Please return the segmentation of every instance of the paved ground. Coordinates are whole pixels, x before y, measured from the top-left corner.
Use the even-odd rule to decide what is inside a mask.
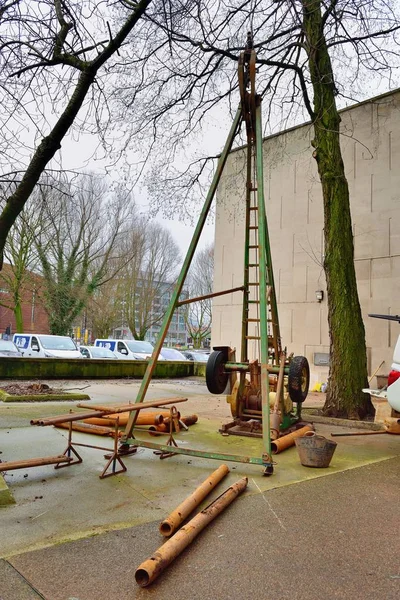
[[[181,599],[268,598],[314,600],[325,598],[396,599],[400,597],[400,555],[398,502],[400,487],[400,436],[375,435],[341,438],[330,467],[322,470],[302,468],[294,447],[278,456],[274,476],[263,478],[260,466],[229,463],[231,471],[202,507],[229,485],[245,475],[249,478],[248,490],[208,527],[180,557],[147,589],[138,588],[134,576],[136,568],[161,545],[158,523],[217,466],[216,462],[181,456],[161,461],[148,450],[126,459],[128,473],[101,481],[97,478],[105,463],[102,451],[82,449],[83,463],[57,472],[51,466],[6,474],[6,478],[17,504],[0,509],[0,597],[4,600],[44,598],[48,600],[122,600],[134,598]],[[178,383],[154,382],[148,397],[173,397],[184,393],[189,399],[184,413],[198,412],[200,423],[180,436],[182,444],[234,453],[258,455],[260,440],[219,436],[217,427],[231,418],[224,398],[211,399],[197,381]],[[0,403],[0,444],[3,460],[63,452],[66,435],[59,430],[28,426],[30,415],[56,414],[69,408],[68,404],[9,406]],[[134,400],[137,383],[97,382],[86,389],[94,402],[124,402]],[[334,426],[317,424],[317,431],[328,437]],[[69,382],[69,387],[84,387],[85,382]],[[89,436],[77,434],[85,442]]]

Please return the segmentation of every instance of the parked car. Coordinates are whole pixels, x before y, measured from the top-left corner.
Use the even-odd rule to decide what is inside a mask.
[[[23,356],[23,352],[19,350],[19,349],[15,344],[14,342],[10,340],[0,339],[0,356],[5,357],[21,357]]]
[[[187,361],[189,360],[183,353],[178,350],[170,348],[164,347],[161,350],[161,356],[165,359],[171,361]]]
[[[151,357],[153,350],[153,346],[149,342],[137,340],[128,340],[106,339],[95,339],[95,346],[99,346],[107,348],[115,353],[119,359],[138,360],[145,360]],[[159,360],[165,360],[160,354]]]
[[[102,347],[98,346],[85,346],[81,345],[78,349],[84,358],[97,359],[113,359],[117,360],[118,358],[116,354],[107,348]]]
[[[66,359],[83,358],[74,341],[68,336],[64,336],[37,334],[18,333],[13,335],[13,340],[19,350],[24,353],[24,357],[43,358],[68,358]]]
[[[196,362],[207,362],[210,355],[206,353],[199,350],[191,350],[189,351],[183,351],[184,356],[190,360]]]
[[[386,398],[389,404],[395,411],[400,412],[400,337],[399,335],[393,354],[393,362],[388,377],[387,386],[387,390],[383,390],[379,394],[380,397]],[[394,315],[368,314],[368,316],[381,319],[400,322],[400,315]],[[374,391],[367,388],[362,391],[370,393]]]

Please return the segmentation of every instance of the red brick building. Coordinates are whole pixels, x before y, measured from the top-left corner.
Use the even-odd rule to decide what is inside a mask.
[[[21,287],[23,327],[24,333],[49,333],[48,316],[41,301],[42,287],[42,277],[32,272],[29,272],[24,275],[24,283]],[[11,335],[16,332],[16,323],[14,313],[12,309],[14,304],[12,295],[10,292],[14,279],[12,267],[8,264],[4,264],[0,276],[0,337],[8,333]]]

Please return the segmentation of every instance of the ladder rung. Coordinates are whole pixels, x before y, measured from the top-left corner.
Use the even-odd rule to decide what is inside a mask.
[[[259,266],[259,265],[258,263],[255,263],[247,265],[251,268],[254,268]]]
[[[253,211],[257,210],[258,212],[258,206],[250,206],[249,209],[251,211]]]
[[[249,281],[248,286],[259,286],[259,282],[250,282]]]
[[[256,187],[249,187],[249,191],[256,191],[259,189]]]
[[[249,249],[257,249],[260,247],[257,245],[249,245]]]
[[[258,230],[258,226],[249,226],[249,230]]]
[[[261,302],[258,300],[249,300],[248,303],[251,304],[258,304]]]
[[[260,319],[256,318],[248,318],[247,321],[250,322],[260,322]]]
[[[259,336],[245,336],[247,340],[248,338],[249,340],[252,339],[260,340],[262,338]]]

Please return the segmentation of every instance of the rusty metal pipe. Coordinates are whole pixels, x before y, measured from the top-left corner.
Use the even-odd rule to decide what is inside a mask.
[[[189,399],[186,398],[178,397],[176,398],[167,398],[146,402],[135,403],[123,405],[103,405],[101,406],[97,405],[93,406],[84,402],[78,403],[77,407],[81,408],[97,410],[101,410],[104,414],[108,414],[119,413],[129,411],[139,411],[148,408],[155,408],[160,407],[167,405],[185,402]]]
[[[67,413],[63,416],[51,417],[46,417],[39,419],[32,419],[30,422],[31,425],[38,425],[43,426],[54,425],[58,423],[69,422],[83,420],[87,418],[97,417],[101,417],[103,413],[102,411],[93,411],[85,413]]]
[[[115,428],[105,426],[101,426],[94,424],[75,422],[71,424],[73,431],[77,431],[85,433],[98,435],[103,436],[114,437],[115,433]],[[70,429],[70,423],[56,423],[53,427],[65,429]],[[123,431],[118,431],[118,437],[122,437]]]
[[[245,477],[231,486],[218,498],[192,519],[159,548],[153,555],[139,566],[135,573],[135,580],[139,586],[145,587],[152,583],[171,562],[192,542],[195,537],[235,499],[240,493],[244,491],[247,485],[248,479]]]
[[[161,423],[160,425],[151,425],[148,429],[149,434],[153,436],[156,436],[164,434],[169,433],[169,429],[165,423]]]
[[[0,463],[0,472],[12,470],[22,469],[53,464],[66,463],[70,462],[74,459],[72,457],[68,457],[64,455],[60,455],[58,456],[48,457],[44,457],[21,460],[12,461],[4,462]]]
[[[167,537],[172,535],[177,530],[179,526],[186,518],[229,472],[230,470],[228,466],[224,464],[217,469],[188,497],[164,520],[160,523],[159,530],[161,534]]]
[[[307,425],[297,430],[292,433],[286,435],[271,442],[271,450],[273,454],[277,454],[290,447],[295,445],[295,439],[301,437],[305,436],[309,432],[315,431],[314,425],[310,424],[312,425]]]
[[[193,425],[193,424],[197,423],[198,419],[198,416],[194,414],[184,417],[180,417],[180,413],[178,411],[178,417],[179,419],[184,425],[189,426]],[[165,418],[164,417],[163,423],[167,425],[169,424],[169,417]]]
[[[103,416],[105,417],[85,419],[84,422],[86,423],[103,426],[114,426],[118,417],[120,426],[125,426],[128,421],[130,413],[128,412],[124,412],[122,413],[114,413]],[[136,425],[151,425],[160,424],[164,421],[165,417],[169,416],[169,411],[151,412],[144,411],[143,414],[140,412],[136,421]]]

